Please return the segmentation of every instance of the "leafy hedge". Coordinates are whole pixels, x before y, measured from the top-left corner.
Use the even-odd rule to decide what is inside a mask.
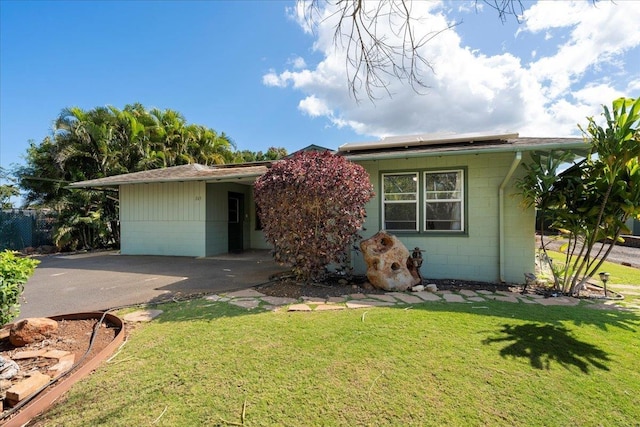
[[[368,174],[362,167],[329,152],[306,151],[296,153],[293,157],[275,163],[269,171],[257,180],[254,187],[255,197],[266,240],[273,245],[275,260],[282,264],[290,265],[297,276],[306,280],[321,276],[326,266],[332,263],[343,264],[348,258],[350,244],[360,238],[358,232],[366,217],[364,206],[374,195]]]
[[[24,285],[34,272],[39,261],[33,259],[20,257],[14,252],[7,250],[0,253],[0,326],[9,322],[19,315],[20,311],[19,299],[24,289]]]

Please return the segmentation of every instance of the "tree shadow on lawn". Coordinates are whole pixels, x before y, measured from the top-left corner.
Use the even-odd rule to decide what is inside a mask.
[[[584,304],[577,306],[543,306],[535,304],[511,303],[490,301],[482,304],[444,303],[420,304],[412,308],[430,311],[444,311],[502,318],[513,320],[518,319],[528,323],[522,324],[513,324],[503,323],[498,335],[489,331],[490,336],[482,341],[486,345],[497,343],[508,343],[500,352],[501,357],[528,358],[532,367],[539,369],[550,369],[551,362],[556,362],[565,367],[575,366],[584,373],[589,373],[590,367],[608,371],[611,359],[606,351],[596,345],[578,339],[574,333],[564,325],[571,323],[578,327],[593,326],[607,333],[616,333],[615,328],[627,332],[636,332],[640,324],[640,316],[638,312],[622,310],[595,310]]]
[[[561,326],[546,324],[542,325],[532,323],[521,325],[504,324],[501,332],[505,336],[485,339],[482,343],[489,345],[495,343],[512,342],[500,351],[501,357],[529,358],[531,366],[535,368],[549,370],[551,362],[555,361],[566,368],[571,365],[579,368],[584,374],[589,373],[589,366],[608,371],[610,369],[603,363],[612,361],[606,352],[594,345],[576,339],[569,330]]]
[[[513,303],[497,301],[488,301],[480,303],[470,303],[430,302],[413,305],[413,309],[436,311],[464,312],[482,316],[500,317],[508,319],[517,319],[529,322],[558,325],[568,322],[576,326],[594,326],[606,332],[616,328],[631,332],[637,331],[640,326],[640,312],[630,310],[614,309],[596,309],[586,303],[582,303],[575,306],[545,306],[538,304]],[[406,308],[406,305],[398,305],[397,308]]]

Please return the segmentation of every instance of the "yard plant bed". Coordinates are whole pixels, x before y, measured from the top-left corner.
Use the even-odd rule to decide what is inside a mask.
[[[330,277],[319,283],[302,283],[290,278],[276,279],[268,283],[253,288],[261,293],[269,296],[295,298],[323,298],[338,297],[357,293],[374,294],[382,294],[387,291],[373,288],[367,283],[365,277],[355,277],[348,280],[334,277]],[[491,283],[450,279],[423,279],[424,284],[436,284],[439,291],[451,291],[458,292],[462,290],[478,291],[483,290],[494,292],[510,292],[538,294],[548,297],[563,296],[550,288],[541,286],[531,285],[525,289],[524,285]],[[580,292],[580,298],[605,298],[603,287],[589,284],[587,290]],[[607,296],[611,299],[621,299],[622,295],[610,289]]]
[[[356,293],[377,294],[382,294],[387,291],[373,288],[367,281],[365,276],[356,276],[346,279],[339,276],[330,276],[318,283],[302,283],[287,277],[275,279],[268,283],[255,287],[256,290],[266,295],[273,296],[294,298],[309,297],[322,298],[337,297]],[[518,285],[480,282],[449,279],[423,279],[424,284],[435,283],[440,291],[481,290],[512,292],[521,292],[523,287]]]
[[[71,385],[94,369],[123,339],[122,322],[115,316],[109,314],[98,324],[104,313],[77,313],[51,317],[58,322],[58,329],[47,338],[19,347],[13,346],[7,337],[0,340],[0,356],[15,361],[20,368],[17,375],[2,384],[1,397],[4,399],[8,389],[37,372],[56,380],[32,398],[23,399],[13,408],[5,402],[0,421],[9,425],[20,425],[44,409],[61,394],[68,390]],[[56,370],[56,364],[62,363],[58,356],[73,355],[73,367]],[[8,325],[3,329],[7,330],[12,325]]]

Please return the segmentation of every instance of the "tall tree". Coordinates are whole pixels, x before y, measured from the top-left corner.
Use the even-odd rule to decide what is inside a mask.
[[[26,203],[44,205],[57,209],[61,223],[56,236],[58,242],[63,245],[93,247],[119,243],[118,201],[107,191],[68,190],[64,187],[67,183],[111,176],[131,172],[191,163],[215,164],[224,162],[231,154],[232,142],[228,137],[202,125],[188,124],[181,114],[173,110],[146,109],[140,104],[130,104],[122,110],[111,106],[85,110],[75,107],[65,108],[56,119],[53,133],[43,139],[39,145],[31,141],[27,154],[27,164],[17,170],[20,185],[26,192]]]
[[[13,204],[10,199],[19,195],[19,190],[15,184],[14,184],[13,180],[9,178],[8,173],[0,166],[0,182],[5,181],[5,180],[10,183],[6,184],[0,184],[0,210],[5,209],[13,209]]]
[[[561,173],[556,172],[562,158],[534,156],[532,164],[526,165],[527,173],[517,184],[522,191],[526,205],[536,205],[545,217],[551,218],[553,227],[569,238],[564,248],[565,258],[563,265],[552,265],[556,287],[561,291],[575,294],[599,270],[623,232],[628,231],[625,222],[630,218],[640,219],[640,99],[619,98],[613,101],[611,109],[604,105],[604,126],[591,117],[586,128],[581,128],[590,148],[589,156],[582,162]],[[611,245],[596,245],[607,240]],[[543,237],[543,250],[546,245]]]

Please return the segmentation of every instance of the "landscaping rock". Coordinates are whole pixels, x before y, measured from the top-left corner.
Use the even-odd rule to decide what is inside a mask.
[[[388,291],[404,291],[421,282],[418,272],[411,258],[409,251],[396,236],[381,231],[370,238],[362,241],[360,245],[367,267],[366,275],[370,283],[376,288]]]
[[[124,320],[128,322],[148,322],[152,320],[164,312],[162,310],[154,309],[150,309],[148,310],[140,310],[129,313],[124,316]]]
[[[58,322],[48,318],[28,318],[20,321],[13,325],[10,331],[9,339],[12,345],[19,347],[51,337],[51,335],[57,331],[58,327]]]
[[[5,380],[11,379],[18,373],[20,369],[17,363],[10,359],[0,356],[0,379]]]
[[[47,375],[38,372],[34,372],[29,377],[14,385],[6,392],[6,399],[10,406],[14,406],[22,400],[30,395],[48,383],[52,379]]]
[[[426,286],[426,290],[433,293],[438,291],[437,285],[432,283],[427,285]]]

